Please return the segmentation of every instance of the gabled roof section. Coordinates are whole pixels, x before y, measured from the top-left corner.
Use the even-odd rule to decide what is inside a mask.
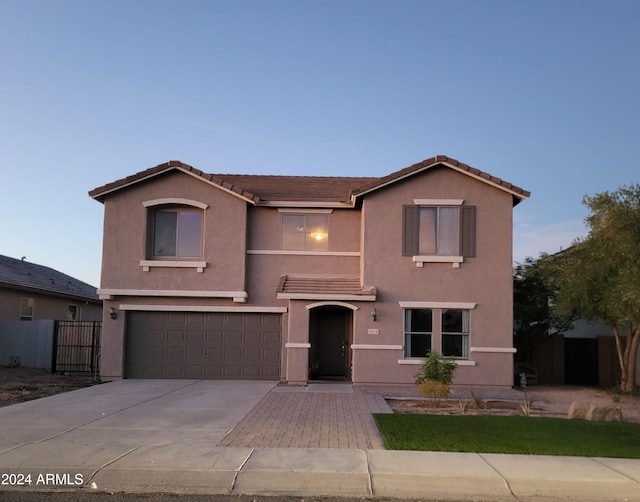
[[[0,288],[21,289],[41,292],[45,294],[53,294],[57,296],[65,296],[99,303],[96,288],[73,277],[48,267],[28,262],[24,259],[17,259],[6,256],[0,255]]]
[[[300,206],[353,207],[359,199],[370,193],[437,166],[445,166],[512,194],[514,206],[529,196],[529,192],[508,182],[446,156],[439,155],[382,177],[285,176],[229,174],[207,174],[179,161],[172,161],[165,163],[97,188],[89,192],[90,196],[102,202],[107,195],[116,191],[148,180],[156,176],[175,170],[181,171],[245,200],[251,204],[281,207],[296,207]]]
[[[159,175],[176,170],[189,174],[236,196],[244,199],[253,204],[259,203],[260,198],[246,190],[235,185],[214,175],[205,173],[189,165],[178,161],[174,160],[156,166],[97,188],[89,192],[89,195],[96,200],[103,201],[105,196],[113,192],[150,179]]]
[[[443,155],[438,155],[375,180],[370,185],[365,187],[353,195],[357,197],[361,197],[369,193],[387,186],[424,171],[440,165],[444,165],[457,171],[470,176],[480,181],[494,186],[499,189],[512,193],[514,206],[526,198],[530,196],[530,192],[499,178],[456,160]]]

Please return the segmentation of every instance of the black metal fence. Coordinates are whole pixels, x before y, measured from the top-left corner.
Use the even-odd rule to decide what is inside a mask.
[[[100,321],[56,321],[54,331],[52,366],[52,372],[78,372],[89,373],[99,375],[99,355],[101,328],[102,324]]]

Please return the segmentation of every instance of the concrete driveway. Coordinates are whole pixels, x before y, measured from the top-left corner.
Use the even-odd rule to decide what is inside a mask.
[[[117,449],[120,445],[124,450],[129,445],[158,445],[195,440],[203,444],[215,445],[278,383],[256,381],[164,380],[122,380],[6,407],[0,409],[0,455],[23,445],[54,441],[64,445],[108,445]]]
[[[56,490],[87,492],[201,493],[207,494],[372,497],[442,500],[581,500],[585,501],[626,500],[640,502],[640,465],[638,460],[435,452],[391,451],[377,449],[222,447],[216,445],[247,414],[249,425],[276,418],[287,394],[301,403],[303,392],[320,403],[325,395],[322,388],[272,391],[276,382],[127,380],[75,391],[0,409],[0,499],[9,491]],[[327,418],[349,424],[354,416],[340,415],[338,406]],[[272,424],[265,429],[275,437],[281,430]],[[283,413],[300,419],[302,412],[294,413],[286,406]],[[335,398],[330,397],[326,407],[330,410]],[[275,404],[269,413],[263,403]],[[364,409],[357,404],[343,409]],[[268,393],[270,397],[253,408]],[[330,395],[338,393],[334,386]]]

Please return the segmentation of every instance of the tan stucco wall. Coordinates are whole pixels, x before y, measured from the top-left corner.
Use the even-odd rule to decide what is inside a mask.
[[[20,320],[21,298],[30,298],[34,300],[33,320],[67,320],[68,305],[76,305],[78,308],[78,314],[77,321],[100,321],[102,318],[102,305],[77,299],[52,296],[34,292],[0,288],[0,321],[13,321]]]
[[[368,348],[352,348],[352,378],[355,383],[412,383],[419,366],[399,363],[403,358],[403,350],[387,346],[403,346],[403,311],[399,301],[468,302],[478,304],[471,314],[470,347],[502,349],[507,352],[471,352],[470,357],[475,366],[459,366],[455,384],[512,385],[512,296],[512,198],[510,194],[451,170],[438,168],[365,196],[362,209],[336,209],[330,214],[329,253],[322,255],[271,254],[259,252],[280,250],[281,244],[281,214],[276,208],[254,208],[242,200],[182,173],[176,173],[114,193],[105,201],[105,229],[102,289],[247,290],[248,296],[245,306],[289,308],[283,317],[282,378],[293,383],[303,383],[307,377],[308,348],[287,348],[286,343],[307,343],[309,339],[309,305],[316,301],[280,300],[276,299],[276,283],[282,274],[361,274],[363,286],[377,286],[377,321],[370,320],[370,302],[347,302],[358,308],[353,314],[352,345],[375,346]],[[477,208],[476,257],[467,259],[456,269],[449,263],[427,263],[419,269],[411,258],[401,256],[402,228],[402,205],[412,203],[414,199],[461,199]],[[204,259],[209,265],[202,274],[190,269],[154,269],[144,273],[138,262],[145,258],[146,214],[142,201],[168,197],[186,198],[206,203]],[[102,354],[102,375],[106,378],[122,378],[125,319],[127,313],[120,310],[116,321],[109,319],[109,309],[123,304],[205,306],[238,306],[230,299],[202,298],[117,297],[105,303]],[[330,255],[343,252],[356,254],[352,256]]]
[[[101,289],[147,289],[168,290],[173,289],[207,291],[242,291],[245,285],[244,274],[246,211],[246,202],[236,197],[183,173],[171,173],[158,177],[151,182],[135,186],[115,193],[106,198],[105,203],[102,278]],[[209,205],[204,212],[203,260],[207,262],[207,267],[202,273],[193,269],[167,268],[151,268],[149,272],[144,272],[139,262],[146,259],[147,211],[142,202],[164,198],[179,198],[193,200]]]
[[[379,334],[369,335],[366,330],[357,333],[359,343],[378,345],[403,345],[403,310],[398,303],[402,301],[440,302],[466,302],[478,304],[471,312],[470,327],[470,347],[510,349],[512,344],[512,198],[510,194],[449,169],[439,168],[374,193],[365,199],[363,209],[364,228],[362,266],[364,283],[379,287],[376,305],[378,316],[375,326]],[[423,268],[417,267],[410,257],[402,257],[402,205],[413,204],[415,199],[464,199],[464,205],[476,205],[476,257],[468,258],[455,269],[451,263],[425,263]],[[356,350],[354,380],[362,382],[378,382],[386,380],[397,382],[411,382],[419,366],[397,364],[403,357],[402,350],[365,350],[361,354]],[[454,383],[467,384],[482,382],[488,385],[512,385],[513,353],[490,353],[470,352],[470,358],[477,365],[459,367]]]

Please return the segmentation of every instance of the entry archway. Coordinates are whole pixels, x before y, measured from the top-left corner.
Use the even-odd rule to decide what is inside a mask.
[[[322,379],[339,380],[351,378],[351,354],[350,347],[353,337],[353,311],[358,308],[344,303],[324,303],[308,306],[309,310],[309,380]]]

